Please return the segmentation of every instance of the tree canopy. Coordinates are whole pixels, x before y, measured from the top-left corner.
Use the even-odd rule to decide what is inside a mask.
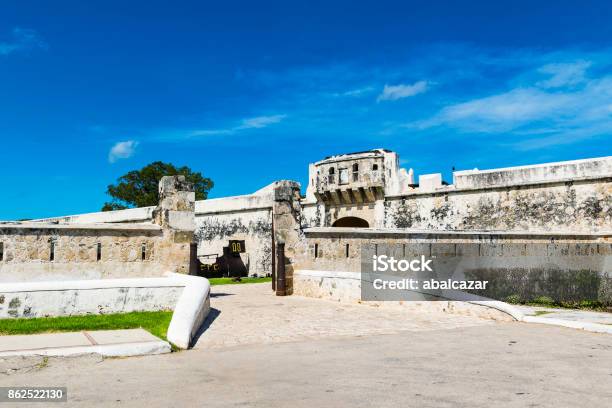
[[[206,199],[210,190],[214,184],[212,180],[203,176],[200,172],[195,172],[186,166],[176,168],[173,164],[157,161],[147,165],[139,170],[133,170],[118,178],[115,184],[108,185],[106,193],[112,197],[112,201],[106,202],[102,208],[102,211],[107,211],[138,207],[156,206],[159,201],[158,183],[163,176],[184,175],[187,181],[193,183],[195,191],[196,200],[201,200]]]

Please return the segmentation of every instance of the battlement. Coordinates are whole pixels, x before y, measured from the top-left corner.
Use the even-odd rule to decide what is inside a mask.
[[[513,185],[569,181],[574,180],[607,177],[612,177],[612,156],[607,157],[548,163],[533,165],[483,170],[478,169],[454,172],[453,177],[455,187],[459,189],[472,188],[503,187]]]

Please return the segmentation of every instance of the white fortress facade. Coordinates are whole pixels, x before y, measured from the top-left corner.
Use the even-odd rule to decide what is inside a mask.
[[[444,183],[440,174],[420,175],[417,180],[412,170],[400,168],[398,154],[384,149],[375,149],[370,151],[332,156],[310,165],[308,183],[303,196],[295,198],[291,204],[301,232],[319,228],[367,228],[383,231],[503,233],[540,234],[595,234],[608,237],[612,229],[612,157],[608,157],[487,170],[454,171],[452,183]],[[275,228],[274,205],[280,201],[279,192],[287,182],[276,182],[251,194],[198,201],[194,205],[195,241],[201,262],[214,262],[231,240],[245,240],[246,250],[240,256],[250,276],[271,274]],[[153,224],[154,206],[125,210],[84,214],[44,219],[37,222],[72,226],[87,224]],[[7,228],[3,241],[5,255],[11,252],[11,233]]]

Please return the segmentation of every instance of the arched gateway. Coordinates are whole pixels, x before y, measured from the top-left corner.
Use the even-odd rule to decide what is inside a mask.
[[[358,217],[348,216],[340,218],[333,223],[332,227],[343,227],[364,228],[369,228],[369,223],[365,220]]]

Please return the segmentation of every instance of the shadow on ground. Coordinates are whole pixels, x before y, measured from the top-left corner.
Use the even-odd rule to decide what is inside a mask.
[[[209,313],[201,326],[195,335],[192,340],[191,347],[195,346],[202,335],[208,329],[221,313],[221,311],[215,308],[211,308]],[[232,295],[230,294],[222,294],[225,295]]]
[[[210,293],[210,297],[212,298],[219,297],[229,296],[233,296],[235,294],[229,293]]]

